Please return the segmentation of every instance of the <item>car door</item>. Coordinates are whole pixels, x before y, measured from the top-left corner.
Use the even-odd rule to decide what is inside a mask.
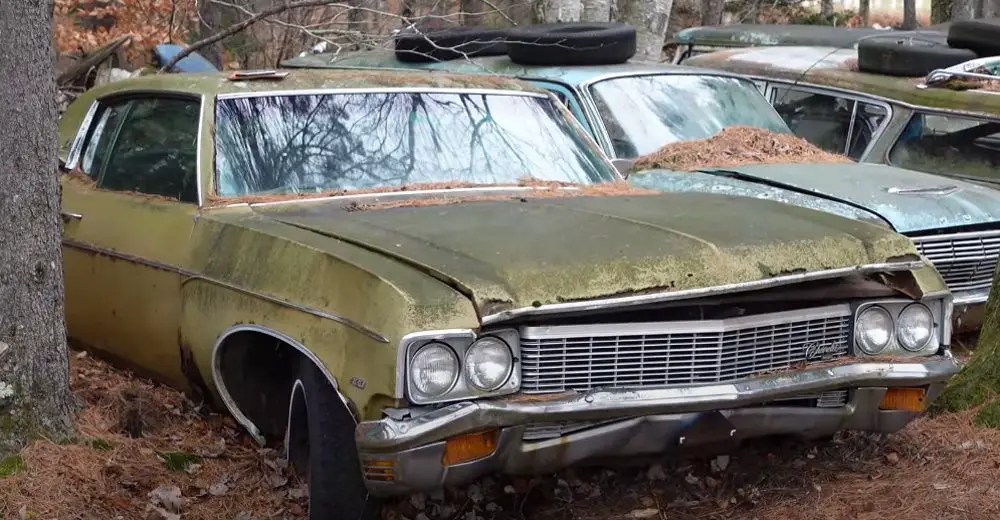
[[[828,152],[844,154],[855,160],[860,160],[891,116],[888,105],[860,100],[853,97],[831,92],[822,92],[809,88],[773,84],[770,89],[770,101],[794,133]]]
[[[74,170],[62,177],[66,318],[70,336],[140,370],[172,382],[181,383],[179,337],[181,285],[188,276],[189,246],[199,206],[197,155],[202,99],[164,95],[145,95],[102,100],[84,132],[85,138]]]

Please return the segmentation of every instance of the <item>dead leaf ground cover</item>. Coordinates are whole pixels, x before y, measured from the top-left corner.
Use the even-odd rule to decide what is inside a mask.
[[[639,518],[764,520],[771,517],[792,520],[898,519],[903,520],[1000,518],[1000,431],[975,426],[972,411],[919,419],[897,434],[886,436],[851,432],[823,442],[766,439],[753,442],[726,457],[670,460],[637,468],[586,468],[533,478],[487,477],[468,487],[389,501],[384,520],[611,520]],[[303,518],[307,498],[303,488],[291,479],[275,451],[258,449],[230,418],[200,411],[178,392],[117,370],[88,356],[74,353],[71,365],[71,384],[83,406],[77,418],[79,441],[62,445],[37,440],[16,458],[0,463],[0,488],[0,519],[282,519]]]

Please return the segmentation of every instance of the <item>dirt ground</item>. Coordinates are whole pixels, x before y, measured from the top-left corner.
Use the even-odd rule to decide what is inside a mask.
[[[750,443],[729,456],[658,463],[641,468],[615,469],[587,468],[531,479],[488,477],[466,488],[390,501],[383,519],[438,520],[537,519],[541,520],[696,519],[910,520],[1000,518],[1000,431],[976,427],[972,412],[921,418],[897,434],[886,436],[852,433],[821,443],[768,439]],[[198,410],[178,392],[115,370],[85,354],[74,352],[71,358],[71,383],[83,406],[77,420],[80,437],[75,443],[34,442],[17,457],[0,461],[0,519],[213,519],[304,519],[307,492],[289,474],[276,451],[258,449],[230,418]]]

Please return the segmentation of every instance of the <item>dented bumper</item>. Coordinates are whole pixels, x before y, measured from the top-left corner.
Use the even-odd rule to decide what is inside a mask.
[[[369,489],[376,495],[403,494],[468,483],[488,473],[529,474],[549,472],[586,461],[608,457],[647,456],[691,448],[735,444],[744,439],[768,435],[793,434],[809,438],[827,436],[843,429],[894,432],[913,420],[920,412],[879,409],[887,389],[895,387],[920,387],[926,389],[925,406],[938,395],[947,380],[960,370],[957,362],[949,353],[907,362],[861,362],[762,376],[733,383],[638,390],[620,389],[538,396],[518,396],[474,402],[461,402],[432,410],[392,410],[381,420],[361,422],[355,434]],[[445,465],[447,439],[483,430],[492,432],[492,450],[478,459]],[[786,406],[777,401],[803,395],[850,389],[849,397],[843,405],[831,408]],[[530,440],[524,433],[534,426],[563,422],[594,425],[546,440]]]

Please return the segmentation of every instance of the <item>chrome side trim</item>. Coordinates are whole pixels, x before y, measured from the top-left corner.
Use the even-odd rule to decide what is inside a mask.
[[[220,100],[262,97],[313,95],[377,94],[384,93],[423,93],[427,94],[440,93],[480,95],[499,95],[540,98],[547,99],[549,94],[542,92],[535,92],[528,90],[517,90],[455,87],[451,88],[445,87],[430,87],[415,86],[411,87],[346,88],[281,90],[227,93],[218,94],[216,98]]]
[[[930,265],[922,261],[903,261],[873,264],[778,276],[766,279],[702,288],[590,300],[542,305],[537,307],[522,307],[483,316],[481,320],[483,325],[495,324],[523,317],[630,307],[695,298],[718,294],[744,292],[769,288],[801,282],[835,278],[853,274],[866,274],[878,272],[891,272],[908,271]]]
[[[95,100],[90,105],[79,127],[69,150],[66,163],[65,170],[71,170],[75,168],[81,155],[85,138],[93,122],[99,103]]]
[[[317,317],[332,320],[350,327],[374,340],[388,344],[390,340],[369,328],[349,318],[285,300],[202,275],[193,271],[105,248],[63,237],[62,243],[65,246],[157,269],[178,274],[185,277],[181,285],[195,280],[202,281],[265,300],[269,302],[310,314]]]
[[[823,307],[713,320],[670,321],[642,323],[621,323],[553,326],[534,326],[521,328],[521,338],[526,339],[558,339],[583,336],[593,337],[698,333],[703,332],[723,332],[745,328],[749,325],[760,327],[789,323],[791,321],[846,317],[851,315],[851,307],[848,303]]]
[[[214,343],[212,350],[211,372],[213,381],[220,396],[229,411],[233,416],[250,434],[261,445],[265,444],[263,435],[253,422],[241,411],[228,391],[222,377],[220,363],[219,349],[228,337],[237,332],[254,332],[267,335],[285,343],[301,353],[317,366],[324,376],[333,387],[348,413],[358,425],[359,418],[352,411],[345,396],[341,393],[337,381],[315,354],[299,342],[280,332],[255,325],[235,325],[225,330]]]

